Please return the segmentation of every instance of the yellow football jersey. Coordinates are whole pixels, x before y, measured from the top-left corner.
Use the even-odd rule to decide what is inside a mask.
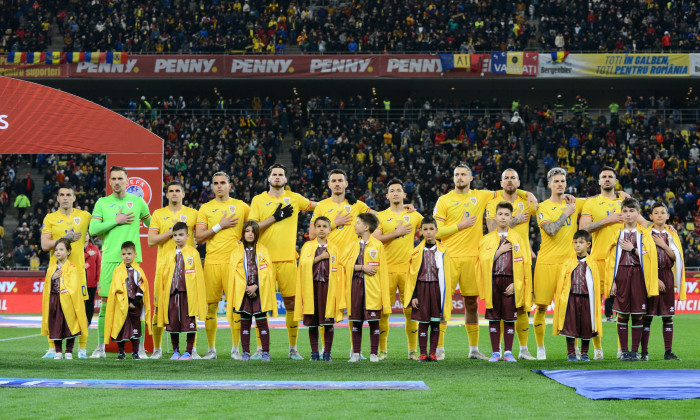
[[[517,196],[515,202],[510,204],[514,206],[513,215],[519,213],[527,215],[527,221],[519,224],[512,230],[516,231],[524,240],[523,245],[527,246],[528,253],[530,252],[529,227],[530,217],[536,215],[536,210],[527,198]],[[495,198],[488,202],[485,216],[487,221],[495,220],[497,204],[504,200],[503,195],[503,191],[501,190],[496,192]]]
[[[600,228],[592,233],[592,247],[590,257],[596,260],[604,260],[608,257],[611,246],[613,246],[617,240],[617,234],[624,224],[622,223],[611,224]],[[590,216],[593,222],[597,222],[614,213],[621,213],[621,206],[622,200],[618,198],[612,199],[600,195],[587,199],[582,209],[581,216]]]
[[[395,231],[401,220],[404,225],[410,225],[412,229],[410,233],[393,239],[389,242],[384,244],[384,249],[390,273],[399,272],[407,272],[408,266],[413,250],[415,233],[423,219],[422,215],[415,211],[410,213],[405,210],[399,214],[395,213],[390,208],[376,214],[379,220],[379,225],[378,229],[384,234]]]
[[[296,240],[298,224],[298,213],[301,211],[308,211],[311,203],[308,199],[296,193],[287,190],[278,198],[273,197],[267,191],[254,197],[251,202],[249,220],[262,221],[273,215],[279,204],[283,206],[291,205],[295,211],[292,216],[274,223],[266,228],[261,234],[259,239],[260,243],[266,246],[269,252],[273,262],[286,261],[294,261],[296,258]]]
[[[74,208],[69,216],[67,216],[58,211],[47,214],[43,220],[42,235],[50,235],[50,240],[57,240],[64,236],[71,231],[81,233],[80,239],[71,243],[72,251],[67,260],[74,264],[85,280],[85,270],[84,249],[85,241],[92,215],[88,212]],[[49,264],[56,264],[56,260],[53,249],[50,252],[50,259]]]
[[[227,229],[223,229],[217,233],[207,241],[206,258],[206,262],[210,264],[228,264],[231,252],[234,248],[234,244],[240,240],[242,236],[242,225],[248,218],[250,207],[241,200],[230,198],[222,203],[214,199],[202,205],[198,212],[196,224],[204,226],[209,229],[218,224],[223,216],[228,217],[232,215],[238,218],[237,225]]]
[[[537,211],[538,215],[538,225],[540,228],[542,240],[540,250],[538,254],[538,263],[547,264],[559,264],[567,260],[567,258],[575,258],[575,252],[573,248],[573,237],[578,228],[578,217],[584,204],[585,200],[577,197],[576,202],[576,210],[571,216],[567,217],[565,224],[560,228],[554,236],[548,235],[542,228],[543,224],[555,222],[560,218],[567,206],[566,202],[556,203],[548,199],[540,203]]]
[[[313,224],[317,217],[324,216],[328,218],[333,223],[334,219],[340,214],[346,213],[352,216],[349,224],[333,228],[328,237],[328,241],[334,243],[339,249],[341,253],[345,253],[358,241],[358,237],[354,229],[355,222],[358,215],[370,211],[370,209],[363,201],[358,201],[351,206],[345,199],[342,203],[337,204],[332,201],[332,198],[328,198],[319,202],[314,211],[311,222]]]
[[[476,223],[468,228],[441,239],[450,254],[450,258],[473,257],[478,257],[479,253],[478,244],[483,235],[483,216],[487,205],[495,196],[494,191],[478,190],[471,190],[466,194],[458,194],[453,190],[438,199],[434,210],[434,214],[439,230],[445,226],[457,225],[465,214],[469,217],[476,216]]]
[[[179,222],[183,222],[187,224],[189,237],[188,244],[196,249],[194,230],[197,219],[198,212],[190,207],[182,206],[179,212],[174,213],[167,207],[155,210],[151,217],[151,223],[149,227],[149,231],[153,231],[158,234],[171,230],[175,223]],[[162,255],[169,255],[173,253],[176,247],[174,240],[170,237],[167,241],[158,245],[157,259],[160,264]]]

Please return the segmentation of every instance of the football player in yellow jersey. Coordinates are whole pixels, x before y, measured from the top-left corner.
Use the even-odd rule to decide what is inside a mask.
[[[379,221],[379,227],[372,234],[383,243],[389,271],[389,286],[390,298],[393,303],[397,287],[399,291],[399,299],[402,304],[406,321],[405,329],[408,345],[408,359],[413,360],[419,360],[419,355],[417,349],[417,322],[411,320],[411,307],[404,305],[403,298],[408,268],[413,251],[415,232],[424,217],[417,212],[408,212],[404,205],[405,194],[402,181],[398,179],[392,179],[387,184],[387,192],[386,196],[390,203],[390,207],[376,214]],[[379,323],[380,331],[379,354],[379,361],[387,358],[388,350],[389,314],[382,314]]]
[[[557,282],[557,277],[566,262],[575,257],[575,252],[571,244],[578,225],[577,220],[584,203],[584,199],[576,199],[572,203],[569,197],[565,197],[567,170],[560,168],[553,168],[547,174],[548,186],[551,190],[551,197],[539,204],[537,212],[542,241],[536,264],[534,275],[534,303],[538,306],[533,321],[537,346],[537,360],[546,360],[546,353],[544,344],[545,326],[545,316],[547,308],[552,302]]]
[[[325,216],[331,220],[331,232],[328,236],[328,240],[337,245],[341,252],[347,252],[357,240],[357,236],[354,230],[354,226],[357,215],[368,212],[376,213],[363,202],[357,200],[350,195],[346,195],[346,190],[348,186],[347,175],[343,170],[337,169],[333,169],[329,174],[328,186],[331,191],[331,197],[318,202],[313,214],[309,229],[309,239],[315,239],[314,223],[315,219],[320,216]],[[341,260],[345,261],[345,255]]]
[[[621,208],[621,201],[629,196],[625,193],[620,193],[620,197],[614,190],[617,182],[617,175],[614,169],[606,166],[601,169],[598,182],[601,189],[600,195],[588,198],[582,209],[579,224],[579,228],[592,234],[593,242],[588,264],[596,264],[600,278],[600,284],[598,290],[609,291],[612,285],[612,279],[608,277],[607,263],[610,249],[617,240],[617,235],[623,223]],[[603,360],[603,352],[599,335],[593,339],[595,360]],[[610,312],[612,317],[612,302],[614,298],[609,298]],[[609,302],[606,298],[606,307]]]
[[[469,344],[469,359],[489,360],[478,349],[479,334],[478,315],[478,300],[479,292],[476,271],[479,241],[483,236],[483,217],[487,204],[495,195],[493,191],[471,190],[470,185],[473,178],[471,170],[467,164],[459,164],[454,170],[454,189],[438,198],[433,215],[438,225],[438,237],[450,254],[452,266],[451,292],[459,285],[465,308],[465,323]],[[444,338],[447,323],[441,322],[441,332],[436,355],[438,360],[445,359]],[[517,195],[522,198],[526,198],[531,202],[536,203],[536,199],[531,193],[518,190]]]
[[[318,202],[313,214],[309,228],[309,239],[313,240],[316,237],[314,223],[317,217],[326,216],[331,222],[331,231],[328,237],[328,241],[335,244],[342,254],[339,261],[344,261],[349,257],[348,253],[352,250],[358,239],[354,227],[358,215],[367,212],[375,213],[375,211],[369,208],[364,202],[356,200],[352,195],[346,195],[346,190],[348,186],[347,175],[343,170],[335,169],[330,171],[327,185],[331,191],[331,197]],[[351,334],[351,327],[349,322],[349,331]]]
[[[57,201],[59,205],[59,211],[47,214],[44,218],[41,237],[41,246],[43,251],[50,251],[50,265],[57,261],[53,251],[57,240],[64,238],[68,239],[78,251],[70,254],[68,260],[77,268],[82,284],[83,299],[88,300],[85,266],[84,253],[79,251],[84,248],[85,240],[91,218],[91,213],[73,207],[75,200],[75,190],[71,185],[60,186],[57,195]],[[87,359],[86,347],[88,334],[86,330],[78,339],[79,343],[78,359]],[[49,339],[49,349],[43,358],[53,358],[55,354],[55,349],[53,341]],[[94,305],[94,301],[87,303]]]
[[[197,243],[207,242],[207,247],[204,268],[204,274],[207,297],[207,315],[205,321],[205,327],[209,348],[203,359],[217,359],[216,343],[218,302],[222,299],[223,290],[228,290],[229,272],[229,263],[231,251],[241,238],[243,223],[247,220],[249,212],[249,206],[242,201],[229,196],[231,186],[229,176],[224,172],[216,172],[212,178],[212,188],[215,194],[215,198],[204,204],[199,208],[195,230]],[[238,347],[240,340],[240,316],[234,314],[231,329],[233,345],[231,351],[231,358],[240,359],[240,353]]]
[[[317,203],[306,198],[285,188],[287,183],[287,168],[280,164],[274,164],[268,170],[268,177],[269,191],[262,193],[252,198],[249,219],[258,222],[260,232],[259,243],[263,244],[269,251],[276,273],[277,287],[283,298],[286,312],[286,324],[289,342],[289,359],[303,360],[297,349],[298,321],[294,321],[295,299],[297,273],[296,256],[296,242],[298,222],[298,215],[300,211],[311,211],[315,208]],[[262,357],[262,349],[260,346],[251,359],[257,359]]]
[[[158,246],[156,269],[156,273],[160,273],[165,263],[164,259],[166,255],[172,255],[176,247],[173,237],[172,229],[175,223],[182,222],[188,226],[188,244],[196,248],[194,240],[194,230],[197,219],[197,211],[182,204],[185,194],[184,184],[176,180],[168,183],[165,188],[168,206],[158,209],[153,212],[148,234],[148,247]],[[155,301],[155,310],[152,327],[154,348],[151,358],[156,359],[162,358],[162,337],[164,328],[156,325],[158,307]],[[162,285],[158,283],[159,275],[154,282],[154,300],[157,299],[159,289]],[[195,348],[192,353],[192,359],[199,359]]]
[[[502,190],[496,192],[496,197],[488,203],[486,210],[486,220],[488,231],[491,232],[497,228],[496,217],[497,206],[499,202],[505,201],[513,204],[514,212],[510,224],[510,228],[517,232],[524,240],[523,244],[526,248],[525,252],[534,259],[535,255],[531,248],[529,237],[529,227],[530,217],[536,215],[536,207],[524,199],[517,196],[517,189],[520,185],[519,175],[516,170],[508,168],[501,174],[501,184]],[[527,347],[529,331],[529,318],[530,308],[519,307],[515,327],[520,347],[518,359],[534,360]],[[532,269],[525,271],[525,293],[532,294]],[[503,324],[500,331],[504,331]]]

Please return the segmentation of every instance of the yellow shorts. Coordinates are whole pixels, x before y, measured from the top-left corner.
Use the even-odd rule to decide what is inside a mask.
[[[278,291],[281,293],[282,297],[294,297],[296,292],[296,283],[298,274],[296,262],[294,261],[281,261],[273,263],[275,270]]]
[[[547,306],[551,304],[556,290],[558,278],[561,274],[564,263],[560,264],[542,264],[538,262],[536,265],[534,275],[534,303],[537,305],[545,305]]]
[[[389,290],[390,300],[393,304],[394,301],[395,293],[398,287],[399,293],[399,300],[402,304],[403,308],[404,294],[407,274],[404,272],[397,272],[393,273],[389,272]]]
[[[224,291],[228,290],[229,278],[229,264],[207,264],[205,258],[204,270],[204,274],[207,302],[208,304],[217,303],[221,301]]]
[[[461,296],[479,296],[479,290],[477,282],[477,274],[476,272],[478,257],[462,257],[460,258],[451,258],[452,268],[452,279],[449,291],[451,292],[455,290],[456,286],[459,285]]]

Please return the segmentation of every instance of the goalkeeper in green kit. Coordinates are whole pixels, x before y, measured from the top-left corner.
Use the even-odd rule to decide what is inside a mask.
[[[95,204],[88,232],[93,236],[102,236],[102,262],[98,292],[103,301],[98,320],[98,346],[90,357],[95,358],[106,358],[104,347],[105,308],[114,270],[122,262],[121,253],[121,247],[124,242],[131,241],[136,245],[136,262],[142,262],[140,234],[140,222],[142,221],[146,226],[150,226],[150,215],[147,203],[142,198],[126,192],[128,179],[126,168],[114,166],[109,169],[109,182],[113,191],[111,195],[99,199]],[[140,357],[146,357],[144,347],[140,345],[141,351]]]

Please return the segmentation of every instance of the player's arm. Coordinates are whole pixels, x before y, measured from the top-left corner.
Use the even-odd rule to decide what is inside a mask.
[[[150,211],[148,207],[148,204],[142,199],[141,198],[142,203],[142,207],[141,212],[139,216],[141,221],[146,227],[150,227],[151,220],[151,216]]]
[[[389,243],[395,239],[410,233],[412,229],[411,224],[404,224],[402,219],[399,224],[395,230],[386,234],[384,234],[381,227],[377,228],[372,235],[379,240],[384,244]]]
[[[49,251],[53,249],[57,240],[51,240],[52,234],[52,225],[49,219],[49,217],[45,217],[43,224],[41,236],[41,247],[43,251]]]
[[[133,214],[130,214],[130,217],[120,212],[115,220],[104,220],[102,214],[101,202],[98,200],[95,206],[89,226],[88,230],[91,236],[102,236],[118,225],[127,223],[126,220],[133,219]],[[117,217],[122,223],[117,223]]]
[[[161,244],[172,238],[173,233],[171,228],[166,231],[160,234],[160,228],[156,221],[157,220],[153,220],[153,224],[149,227],[148,236],[148,242],[149,248]]]
[[[490,200],[486,208],[485,217],[486,224],[488,232],[493,231],[497,226],[495,219],[496,200]]]

